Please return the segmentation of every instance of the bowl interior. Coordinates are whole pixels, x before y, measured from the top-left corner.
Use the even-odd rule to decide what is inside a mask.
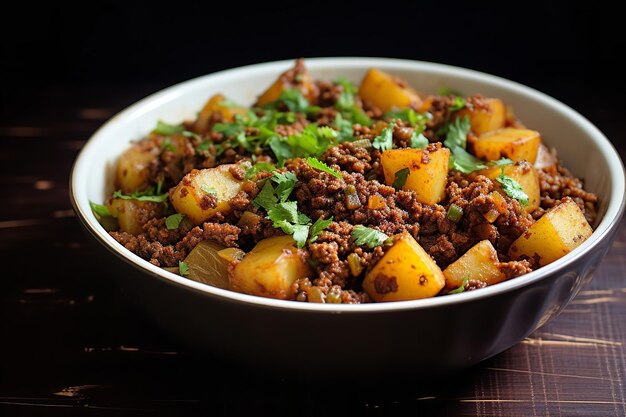
[[[488,97],[498,97],[513,108],[517,116],[530,128],[540,131],[545,144],[558,150],[559,157],[574,174],[584,179],[586,189],[600,195],[599,215],[594,235],[574,252],[581,253],[607,231],[621,213],[624,197],[624,176],[621,161],[607,139],[589,122],[567,106],[541,93],[513,82],[469,70],[429,63],[377,58],[318,58],[305,61],[314,78],[331,80],[341,76],[358,83],[368,68],[376,67],[405,79],[418,90],[425,93],[435,93],[440,87],[447,87],[467,95],[478,93]],[[119,252],[128,260],[160,276],[195,287],[202,286],[201,290],[247,300],[259,298],[224,291],[183,279],[152,266],[124,249],[101,228],[89,208],[89,201],[102,202],[111,191],[114,168],[118,157],[129,145],[130,141],[139,139],[152,130],[159,119],[173,124],[192,118],[210,96],[219,92],[239,103],[248,105],[286,69],[293,65],[293,61],[284,61],[239,68],[205,76],[182,83],[159,92],[135,104],[114,117],[93,136],[81,152],[72,173],[71,188],[78,214],[93,234],[107,245]],[[515,285],[520,285],[536,276],[539,270],[520,278],[477,291],[483,295]],[[576,254],[572,253],[541,270],[556,268]],[[443,297],[436,300],[416,300],[424,304],[442,302]],[[459,296],[474,297],[480,294],[460,294]]]

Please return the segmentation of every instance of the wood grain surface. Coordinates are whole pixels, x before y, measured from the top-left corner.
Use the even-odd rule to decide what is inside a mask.
[[[0,209],[0,252],[3,263],[0,284],[0,415],[130,415],[297,415],[316,416],[342,413],[372,415],[401,414],[435,416],[626,416],[626,227],[623,222],[614,244],[591,283],[554,320],[511,349],[468,370],[439,381],[410,380],[363,383],[356,381],[292,381],[262,374],[216,357],[201,356],[184,350],[146,319],[117,290],[105,263],[96,258],[73,213],[68,196],[68,180],[72,162],[88,137],[109,117],[137,99],[157,89],[154,85],[93,87],[87,92],[80,85],[48,90],[43,101],[26,105],[27,97],[20,104],[22,112],[10,115],[0,126],[0,183],[4,192]],[[611,138],[626,133],[618,114],[594,109],[590,117]]]

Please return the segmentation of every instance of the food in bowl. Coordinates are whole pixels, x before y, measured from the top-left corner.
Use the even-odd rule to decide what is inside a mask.
[[[345,80],[314,80],[300,59],[293,68],[280,75],[250,109],[218,94],[210,98],[195,119],[174,126],[160,121],[148,136],[134,143],[118,159],[114,191],[104,205],[91,204],[103,227],[123,246],[149,262],[196,281],[257,296],[323,303],[357,303],[394,301],[433,297],[478,289],[520,276],[568,254],[590,236],[596,215],[597,197],[583,189],[583,183],[558,162],[556,151],[542,144],[541,133],[523,125],[501,99],[476,95],[464,98],[450,91],[432,95],[420,94],[400,79],[372,67],[357,87]]]

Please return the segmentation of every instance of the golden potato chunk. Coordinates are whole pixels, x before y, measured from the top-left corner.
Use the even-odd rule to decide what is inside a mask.
[[[472,131],[478,135],[497,129],[504,127],[506,122],[507,110],[503,102],[499,99],[491,98],[483,99],[483,102],[487,105],[484,107],[477,107],[473,109],[467,109],[460,110],[457,114],[458,117],[469,116]]]
[[[393,244],[379,261],[367,273],[362,285],[367,294],[376,302],[408,300],[432,297],[438,294],[445,284],[445,278],[441,270],[430,256],[415,240],[408,232],[393,237]]]
[[[130,199],[113,198],[109,204],[109,210],[112,216],[118,219],[120,230],[133,235],[137,235],[143,232],[142,226],[148,221],[154,218],[158,218],[163,216],[164,209],[164,205],[161,203],[142,201]]]
[[[473,143],[473,148],[475,156],[487,160],[496,160],[505,157],[517,161],[525,160],[532,164],[535,163],[541,139],[539,132],[533,130],[510,128],[502,128],[482,134]]]
[[[528,196],[528,205],[524,206],[525,212],[530,213],[539,208],[540,202],[540,186],[538,177],[535,169],[527,161],[521,161],[504,167],[504,174],[515,180],[521,187]],[[488,168],[484,170],[478,171],[478,174],[483,175],[493,180],[497,190],[506,195],[497,179],[502,173],[502,168],[497,166],[492,168]]]
[[[445,195],[445,189],[447,184],[448,168],[448,163],[450,152],[448,148],[439,147],[428,150],[407,148],[387,150],[382,153],[381,161],[387,185],[393,185],[396,178],[396,173],[404,169],[409,169],[407,178],[401,189],[415,191],[417,199],[421,202],[429,204],[434,204],[440,201]]]
[[[122,154],[118,162],[116,174],[116,186],[126,194],[130,194],[136,191],[141,191],[147,187],[150,173],[150,164],[159,157],[159,147],[149,141],[143,141],[133,145]]]
[[[452,290],[460,287],[466,279],[479,280],[485,282],[488,286],[502,281],[507,277],[499,270],[499,260],[496,251],[489,240],[484,240],[471,247],[467,252],[454,262],[447,267],[443,272],[446,282],[446,288]]]
[[[278,100],[284,91],[290,89],[298,89],[303,95],[303,96],[310,100],[314,99],[317,92],[317,88],[312,77],[304,65],[303,61],[299,58],[293,68],[281,74],[275,82],[262,94],[258,98],[254,106],[261,106]]]
[[[310,276],[311,272],[307,263],[302,260],[298,253],[295,242],[291,236],[275,236],[260,241],[242,260],[235,268],[230,278],[230,286],[232,290],[253,295],[286,300],[295,298],[294,283],[297,279]]]
[[[509,249],[509,256],[514,259],[519,259],[523,256],[544,266],[560,258],[573,250],[585,241],[592,233],[592,229],[586,220],[584,214],[573,200],[566,198],[563,202],[549,210],[511,245]]]
[[[198,116],[193,125],[193,130],[198,133],[207,132],[212,116],[219,112],[222,116],[218,119],[224,122],[232,122],[234,119],[236,114],[245,114],[246,109],[242,107],[228,107],[223,105],[225,98],[222,94],[216,94],[210,98],[199,113]]]
[[[176,211],[185,215],[195,224],[199,224],[209,219],[219,212],[227,215],[231,210],[229,200],[236,196],[241,189],[241,182],[232,176],[230,169],[235,164],[225,164],[214,168],[198,170],[194,169],[186,175],[177,186],[170,190],[170,199]]]
[[[362,99],[367,101],[379,108],[381,111],[386,112],[395,108],[400,109],[409,107],[418,108],[421,106],[422,102],[417,92],[408,86],[405,82],[382,71],[372,68],[366,74],[362,80],[359,90],[359,94]]]

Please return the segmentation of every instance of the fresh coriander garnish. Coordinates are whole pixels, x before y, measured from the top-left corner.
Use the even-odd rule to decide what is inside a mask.
[[[258,162],[246,170],[245,177],[246,179],[250,179],[256,176],[257,173],[262,172],[271,171],[275,169],[275,165],[273,163],[267,162]]]
[[[448,292],[448,294],[456,294],[461,293],[465,291],[465,288],[469,280],[469,276],[466,276],[463,280],[461,285],[457,288]]]
[[[280,201],[283,202],[287,201],[297,182],[297,176],[292,172],[288,171],[284,173],[280,173],[276,171],[274,171],[273,175],[270,179],[277,184],[275,192]]]
[[[188,265],[184,262],[183,261],[179,261],[178,268],[179,266],[179,273],[181,276],[185,276],[189,274],[189,269]]]
[[[448,124],[446,139],[444,142],[444,146],[450,147],[454,145],[458,146],[464,149],[466,148],[467,140],[467,136],[471,128],[470,120],[467,115],[461,118],[457,118],[452,122]]]
[[[96,216],[97,218],[100,217],[104,217],[111,216],[111,214],[108,207],[105,205],[98,204],[90,201],[89,203],[92,211]]]
[[[163,136],[170,136],[181,133],[185,130],[182,124],[176,125],[169,124],[158,119],[156,128],[153,131],[153,133]]]
[[[340,77],[336,82],[337,84],[341,85],[343,90],[340,95],[335,105],[335,107],[352,123],[370,127],[371,123],[371,120],[365,113],[356,103],[354,99],[356,88],[350,81]]]
[[[315,242],[320,235],[322,231],[330,226],[333,221],[333,216],[327,219],[318,218],[315,223],[311,226],[309,238],[308,242],[311,243]]]
[[[176,213],[171,215],[166,218],[165,223],[168,230],[170,230],[177,229],[179,226],[184,217],[184,215],[180,213]]]
[[[326,164],[324,162],[320,161],[316,158],[312,157],[307,157],[306,161],[310,166],[314,168],[328,173],[339,179],[343,179],[342,175],[338,172],[331,168]]]
[[[428,139],[421,133],[418,134],[415,130],[412,134],[411,139],[410,147],[413,148],[419,149],[423,149],[427,147],[429,143]]]
[[[490,162],[493,166],[498,166],[503,167],[501,166],[506,166],[514,164],[514,161],[508,158],[502,158],[498,160],[494,160]]]
[[[502,174],[495,179],[501,184],[502,190],[510,197],[519,201],[522,205],[527,206],[529,203],[529,198],[519,183],[512,178],[504,174],[504,168],[502,168]]]
[[[371,249],[381,245],[386,242],[389,238],[390,240],[389,236],[377,230],[362,225],[358,225],[353,228],[351,233],[351,237],[353,240],[355,245],[358,246],[367,245]]]
[[[464,98],[460,96],[456,95],[453,100],[452,104],[448,109],[449,112],[454,112],[462,109],[466,106],[466,102]]]
[[[396,190],[400,190],[405,184],[407,180],[408,176],[410,172],[409,168],[403,168],[395,173],[395,179],[392,184],[392,185]]]
[[[375,137],[372,143],[373,147],[381,151],[390,150],[393,146],[393,130],[396,124],[392,122],[385,128],[381,132],[381,134]]]
[[[449,148],[452,154],[449,162],[450,168],[467,174],[477,170],[484,169],[487,167],[483,161],[475,157],[465,150],[467,142],[467,135],[471,128],[470,121],[468,116],[456,119],[448,124],[446,129],[447,133],[444,145]]]
[[[217,196],[218,192],[217,191],[214,187],[209,186],[205,184],[204,184],[200,186],[201,190],[207,194],[211,194],[212,195]]]
[[[169,138],[170,137],[168,137],[164,139],[161,145],[161,152],[168,151],[172,152],[176,151],[176,147],[172,144]]]
[[[168,199],[168,193],[161,193],[161,184],[157,184],[156,190],[154,186],[149,187],[145,190],[140,192],[136,191],[130,194],[125,194],[120,190],[113,192],[113,198],[118,198],[128,200],[134,200],[151,202],[160,203],[166,203]]]
[[[267,211],[268,211],[278,202],[278,198],[275,195],[275,191],[269,180],[265,182],[263,187],[256,197],[253,201],[253,203],[257,208],[261,207]]]

